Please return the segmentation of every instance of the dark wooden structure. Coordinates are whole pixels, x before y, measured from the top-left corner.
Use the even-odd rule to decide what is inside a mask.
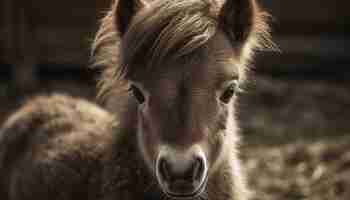
[[[71,1],[67,0],[57,1],[35,0],[31,1],[13,0],[0,0],[0,11],[1,15],[0,24],[0,63],[4,66],[10,66],[16,84],[21,88],[29,88],[35,86],[35,68],[40,64],[44,64],[49,67],[62,65],[71,67],[78,66],[85,66],[89,64],[90,54],[90,45],[93,39],[93,36],[97,29],[98,20],[109,7],[111,2],[108,0],[77,0]]]
[[[290,1],[268,0],[263,0],[264,5],[270,12],[274,16],[273,21],[273,37],[275,41],[281,49],[281,54],[266,54],[261,63],[263,65],[262,69],[271,72],[282,72],[286,73],[295,72],[336,72],[349,71],[348,66],[350,63],[349,51],[350,53],[350,11],[349,13],[350,2],[341,0],[328,1],[310,0],[305,1],[299,0]]]
[[[86,64],[89,54],[89,46],[97,28],[98,20],[108,8],[110,4],[110,0],[85,0],[87,1],[77,0],[71,1],[67,0],[57,1],[35,0],[31,1],[13,0],[0,0],[0,6],[3,20],[0,25],[1,35],[1,49],[5,48],[7,50],[0,55],[1,61],[7,61],[11,59],[18,49],[25,49],[27,45],[29,50],[23,50],[27,53],[34,51],[30,48],[36,49],[38,62],[45,62],[74,63],[78,65]]]

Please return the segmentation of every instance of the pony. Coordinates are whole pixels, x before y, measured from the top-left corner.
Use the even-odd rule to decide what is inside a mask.
[[[8,119],[0,133],[0,170],[1,176],[0,191],[6,200],[45,199],[92,199],[115,200],[147,199],[158,200],[168,199],[247,200],[252,194],[246,185],[246,176],[239,157],[239,145],[240,139],[236,113],[240,86],[246,79],[246,73],[255,50],[271,46],[269,30],[267,23],[268,15],[255,0],[117,0],[103,19],[92,47],[96,65],[102,72],[99,88],[99,97],[104,100],[105,109],[98,108],[95,104],[80,106],[82,100],[65,97],[59,106],[54,97],[34,99]]]

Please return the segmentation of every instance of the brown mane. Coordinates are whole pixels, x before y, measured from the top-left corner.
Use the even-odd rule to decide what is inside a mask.
[[[100,28],[96,36],[92,49],[92,53],[95,59],[94,66],[101,67],[103,72],[100,85],[100,96],[108,94],[113,90],[120,89],[116,84],[125,85],[124,77],[128,77],[135,72],[134,64],[142,64],[146,67],[152,66],[156,66],[164,60],[181,57],[190,53],[202,46],[225,24],[218,24],[217,20],[222,2],[221,0],[165,0],[153,1],[148,8],[143,10],[136,16],[122,40],[120,35],[117,31],[116,22],[116,12],[118,0],[113,3],[112,9],[102,21]],[[267,23],[269,16],[266,12],[262,11],[256,3],[253,3],[254,7],[253,27],[249,39],[241,44],[232,44],[238,49],[236,57],[244,67],[251,60],[253,51],[257,49],[274,49],[275,47],[271,41],[269,27]]]

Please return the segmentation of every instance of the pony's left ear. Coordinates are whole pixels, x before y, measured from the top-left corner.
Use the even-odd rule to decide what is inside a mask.
[[[226,0],[220,11],[219,16],[219,24],[224,31],[228,36],[231,42],[234,46],[240,45],[247,41],[251,34],[254,30],[254,26],[256,22],[256,17],[259,13],[255,0]]]
[[[135,16],[137,12],[148,5],[148,3],[144,0],[117,0],[117,3],[115,11],[115,20],[116,26],[118,30],[122,37],[125,33],[126,33],[131,22],[133,17]]]

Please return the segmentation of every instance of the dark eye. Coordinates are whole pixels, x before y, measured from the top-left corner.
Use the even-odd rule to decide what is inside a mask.
[[[232,83],[226,88],[226,89],[222,95],[221,94],[220,101],[221,101],[226,104],[230,102],[231,99],[234,95],[236,91],[237,86],[237,82],[236,81]]]
[[[140,105],[141,104],[145,102],[145,98],[140,89],[139,90],[136,86],[132,85],[131,84],[129,91],[131,91],[133,95]]]

